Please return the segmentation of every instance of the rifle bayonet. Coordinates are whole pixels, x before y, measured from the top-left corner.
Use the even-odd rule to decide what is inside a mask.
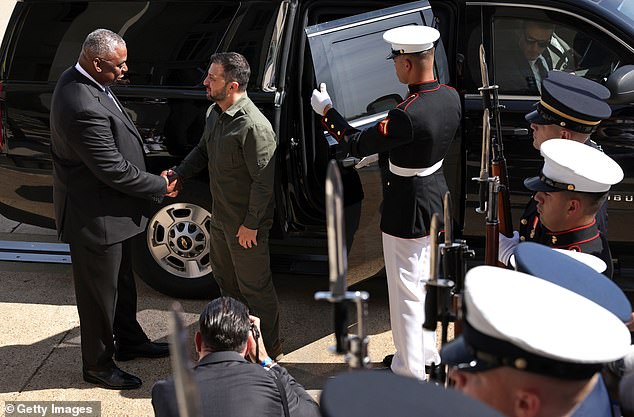
[[[187,333],[184,328],[179,314],[182,313],[182,306],[177,302],[173,302],[168,322],[170,331],[168,338],[169,342],[171,363],[173,371],[175,389],[179,412],[180,417],[198,417],[202,415],[201,410],[201,401],[199,391],[195,381],[191,367],[188,352]]]

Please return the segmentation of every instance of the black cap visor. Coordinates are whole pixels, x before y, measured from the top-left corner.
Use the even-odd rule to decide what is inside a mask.
[[[401,55],[405,54],[406,53],[402,50],[398,50],[392,49],[390,53],[386,58],[386,60],[390,60],[393,59],[398,56]]]
[[[429,50],[429,49],[413,52],[406,52],[403,50],[396,50],[392,49],[390,54],[386,57],[386,60],[390,60],[400,55],[412,55],[421,54]]]
[[[552,124],[552,121],[548,121],[542,117],[538,110],[535,110],[525,115],[525,120],[530,123],[533,124],[545,125]]]
[[[442,363],[455,367],[464,372],[481,372],[499,367],[502,365],[488,363],[476,358],[471,348],[466,343],[463,337],[460,336],[444,346],[443,347],[441,353]]]
[[[537,176],[535,177],[531,177],[524,180],[524,186],[528,189],[532,191],[539,192],[539,191],[544,192],[549,192],[562,191],[562,189],[556,188],[549,185],[545,183],[541,180],[541,176]]]

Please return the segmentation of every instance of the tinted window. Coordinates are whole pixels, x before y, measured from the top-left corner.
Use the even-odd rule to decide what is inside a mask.
[[[390,51],[389,45],[384,42],[382,36],[385,31],[394,27],[409,25],[423,25],[431,22],[431,10],[420,3],[407,5],[414,9],[407,13],[389,13],[382,11],[383,16],[378,17],[372,12],[337,21],[311,27],[308,34],[315,73],[318,82],[326,82],[331,96],[339,111],[346,119],[351,120],[366,116],[371,116],[391,108],[401,100],[386,98],[395,94],[402,96],[407,95],[407,87],[399,82],[395,74],[393,61],[385,59]],[[423,16],[424,10],[430,12],[429,16]]]
[[[614,14],[628,22],[630,25],[634,25],[634,2],[627,0],[594,0],[599,6],[605,8],[610,13]]]
[[[236,14],[238,2],[158,2],[121,1],[117,2],[53,2],[30,4],[12,59],[9,78],[16,80],[33,81],[55,81],[64,70],[75,63],[85,36],[94,29],[101,27],[115,31],[124,37],[128,46],[129,81],[135,85],[169,85],[192,86],[198,84],[205,75],[210,54],[218,48],[229,25]]]
[[[525,9],[501,8],[493,17],[494,64],[495,78],[501,93],[514,94],[539,95],[540,82],[547,72],[554,69],[570,72],[602,83],[615,69],[630,62],[625,58],[630,55],[620,50],[619,46],[614,40],[595,28],[590,27],[567,15],[536,10],[531,14]]]
[[[261,89],[265,69],[269,63],[266,60],[270,58],[269,53],[269,41],[275,28],[276,22],[276,16],[278,5],[271,2],[257,3],[247,4],[241,8],[241,11],[230,31],[226,36],[226,46],[222,45],[224,50],[237,52],[245,56],[251,67],[251,75],[248,86],[249,90]]]

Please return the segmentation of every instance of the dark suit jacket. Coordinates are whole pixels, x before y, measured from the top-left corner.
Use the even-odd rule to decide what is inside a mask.
[[[72,66],[62,74],[53,93],[50,117],[54,174],[54,204],[59,238],[66,242],[73,242],[106,245],[120,242],[145,230],[151,201],[166,193],[166,184],[163,178],[146,172],[142,139],[130,119],[118,109],[114,101],[96,85]]]
[[[538,95],[540,94],[534,73],[529,63],[517,45],[515,44],[505,48],[501,47],[496,50],[495,75],[495,82],[499,87],[500,93],[509,93],[531,95]]]
[[[318,406],[304,389],[284,368],[279,365],[267,370],[259,365],[248,362],[235,351],[209,353],[197,365],[194,370],[194,377],[200,392],[202,417],[284,417],[280,394],[274,380],[272,373],[280,379],[286,390],[291,417],[320,417]],[[173,378],[155,383],[152,392],[152,403],[156,417],[179,417]]]

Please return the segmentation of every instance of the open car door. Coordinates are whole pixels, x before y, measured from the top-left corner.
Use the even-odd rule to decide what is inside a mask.
[[[400,83],[396,77],[392,61],[386,59],[391,47],[382,39],[383,33],[392,28],[408,25],[425,25],[435,27],[436,23],[429,2],[425,0],[400,5],[336,20],[307,27],[306,32],[310,46],[317,83],[326,83],[335,107],[354,127],[362,128],[386,116],[388,110],[394,107],[407,92],[407,86]],[[437,77],[442,84],[449,81],[447,60],[442,42],[440,39],[435,52]]]
[[[407,94],[407,86],[399,82],[395,73],[393,61],[386,59],[392,48],[381,38],[388,29],[408,25],[423,25],[436,27],[437,23],[428,0],[424,0],[371,11],[321,23],[306,27],[305,31],[308,39],[314,72],[314,87],[326,82],[329,94],[337,111],[342,114],[351,125],[360,129],[369,127],[386,116],[388,111],[400,103]],[[377,163],[378,155],[372,155],[361,160],[351,157],[341,163],[344,180],[344,194],[356,192],[361,183],[365,195],[362,208],[355,219],[351,209],[346,214],[346,224],[358,224],[354,238],[354,243],[348,255],[348,285],[353,284],[359,280],[373,275],[381,270],[383,263],[379,225],[380,205],[383,199],[381,169]],[[440,82],[448,83],[450,76],[443,42],[439,39],[435,53],[435,72]],[[318,116],[311,112],[311,116],[316,124],[317,141],[327,141],[332,151],[337,142],[317,122]]]

